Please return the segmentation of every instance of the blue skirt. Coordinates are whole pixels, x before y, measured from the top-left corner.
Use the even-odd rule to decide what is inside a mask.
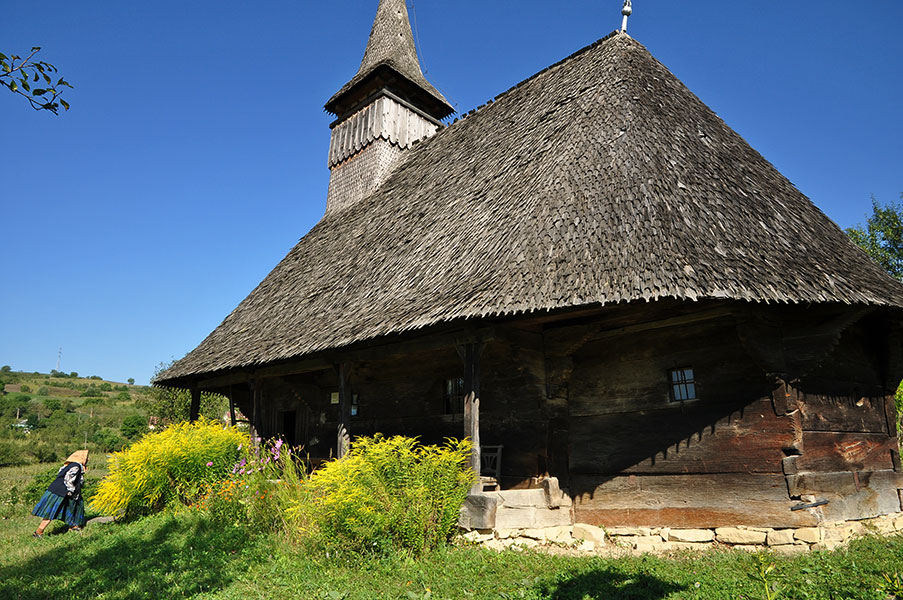
[[[32,512],[33,515],[46,519],[63,521],[71,527],[84,527],[86,522],[84,511],[83,501],[59,496],[47,490],[36,505]]]

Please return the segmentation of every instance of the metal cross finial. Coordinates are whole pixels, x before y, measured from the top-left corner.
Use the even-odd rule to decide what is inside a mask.
[[[632,0],[624,0],[624,4],[621,12],[623,16],[621,31],[626,33],[627,27],[628,18],[632,13]]]

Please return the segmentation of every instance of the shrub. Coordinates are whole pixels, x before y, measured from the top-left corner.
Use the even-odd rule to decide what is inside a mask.
[[[103,394],[101,390],[92,384],[85,389],[86,390],[79,395],[82,397],[103,397]]]
[[[39,396],[48,396],[50,395],[50,391],[48,387],[46,385],[43,385],[38,389],[37,394]]]
[[[345,458],[330,462],[312,474],[305,488],[305,497],[290,507],[288,512],[296,527],[311,534],[318,544],[358,550],[376,550],[403,549],[418,553],[444,544],[455,531],[459,509],[473,482],[473,473],[466,466],[471,450],[470,441],[449,439],[445,446],[420,446],[416,439],[399,436],[387,438],[378,435],[358,438]]]
[[[26,393],[31,393],[31,387],[27,384],[21,384],[20,389],[21,392]]]
[[[121,436],[111,429],[104,428],[97,431],[91,438],[93,443],[103,452],[114,452],[122,449],[125,441]]]
[[[62,405],[61,399],[51,397],[47,398],[43,401],[45,408],[51,411],[56,411],[61,409]],[[39,395],[47,395],[45,394],[41,394],[41,391],[39,389]],[[47,388],[42,388],[43,391]]]
[[[20,465],[26,462],[24,453],[19,445],[9,441],[0,440],[0,467]]]
[[[55,466],[47,469],[36,474],[23,492],[24,500],[27,504],[35,504],[40,498],[54,480],[59,472],[59,466]]]
[[[131,396],[128,391],[120,391],[120,392],[116,397],[117,401],[122,402],[128,402],[131,400]]]
[[[140,415],[131,415],[123,420],[120,430],[122,435],[126,438],[133,441],[145,434],[149,431],[148,422],[147,418]]]
[[[31,445],[28,452],[31,454],[38,463],[47,463],[56,462],[59,458],[55,449],[49,444],[45,442]]]
[[[101,391],[109,392],[113,390],[112,386],[109,382],[105,382],[101,384],[100,385],[98,389]]]
[[[158,511],[169,505],[181,502],[188,504],[196,499],[204,487],[227,477],[238,456],[240,446],[249,444],[248,436],[234,428],[224,428],[216,423],[201,420],[193,423],[187,422],[173,425],[162,431],[149,434],[125,450],[116,453],[109,459],[109,473],[101,482],[92,504],[95,509],[105,514],[130,516]]]

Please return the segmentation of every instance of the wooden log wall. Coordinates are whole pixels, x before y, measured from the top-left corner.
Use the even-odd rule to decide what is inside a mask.
[[[668,525],[680,527],[706,527],[737,524],[798,527],[813,522],[811,515],[793,512],[783,473],[784,449],[792,446],[795,435],[792,419],[776,413],[771,398],[771,382],[746,352],[738,338],[734,319],[728,317],[647,331],[610,339],[590,340],[574,354],[570,391],[570,453],[571,487],[578,521],[607,525]],[[669,369],[692,367],[696,381],[698,400],[671,402]]]
[[[888,360],[880,315],[854,319],[836,307],[804,317],[811,322],[800,326],[801,307],[754,307],[766,314],[752,316],[770,326],[749,326],[740,313],[721,319],[603,339],[588,333],[584,344],[573,355],[569,385],[571,486],[578,520],[603,525],[664,525],[694,527],[746,524],[774,527],[809,525],[819,520],[863,518],[900,510],[901,477],[893,400],[884,381],[903,376]],[[669,402],[668,368],[693,366],[700,400],[679,405]],[[791,506],[815,499],[830,501],[818,511],[789,511]],[[773,373],[778,365],[790,372]],[[781,387],[769,391],[777,380]]]
[[[604,525],[661,525],[703,527],[739,524],[784,527],[811,525],[819,518],[815,511],[790,511],[790,507],[815,498],[830,500],[821,510],[821,518],[851,519],[900,510],[901,476],[891,382],[903,377],[903,353],[897,351],[886,315],[833,307],[764,306],[710,302],[694,305],[667,303],[609,309],[561,323],[526,321],[518,327],[497,327],[481,354],[481,443],[502,446],[502,488],[529,487],[539,475],[555,475],[574,497],[577,520]],[[351,437],[378,433],[417,436],[426,444],[464,435],[463,413],[445,414],[445,380],[463,376],[463,362],[455,346],[449,346],[350,362],[348,381],[359,413],[349,419]],[[294,437],[312,457],[333,457],[340,405],[330,402],[340,385],[335,371],[325,370],[263,381],[259,392],[261,435],[283,434],[280,413],[297,409]],[[693,367],[699,399],[680,403],[670,402],[669,368]],[[238,387],[234,394],[237,406],[249,417],[254,403],[250,392]]]
[[[830,501],[821,509],[825,518],[833,520],[864,518],[902,510],[900,492],[903,488],[893,391],[886,386],[888,368],[885,335],[879,316],[864,319],[841,332],[831,353],[791,387],[787,409],[790,414],[798,415],[801,437],[798,456],[789,457],[785,464],[790,494],[799,498],[813,498]]]

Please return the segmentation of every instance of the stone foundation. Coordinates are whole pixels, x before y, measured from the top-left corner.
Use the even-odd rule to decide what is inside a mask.
[[[770,550],[779,554],[794,554],[817,550],[832,550],[855,538],[871,534],[885,535],[903,532],[903,512],[856,521],[840,521],[824,523],[816,527],[776,529],[753,527],[723,527],[711,529],[675,529],[664,527],[610,527],[605,529],[585,524],[486,529],[474,529],[463,534],[463,540],[497,550],[541,547],[560,552],[612,555],[659,553],[687,550],[699,551],[717,548],[731,548],[748,551]]]

